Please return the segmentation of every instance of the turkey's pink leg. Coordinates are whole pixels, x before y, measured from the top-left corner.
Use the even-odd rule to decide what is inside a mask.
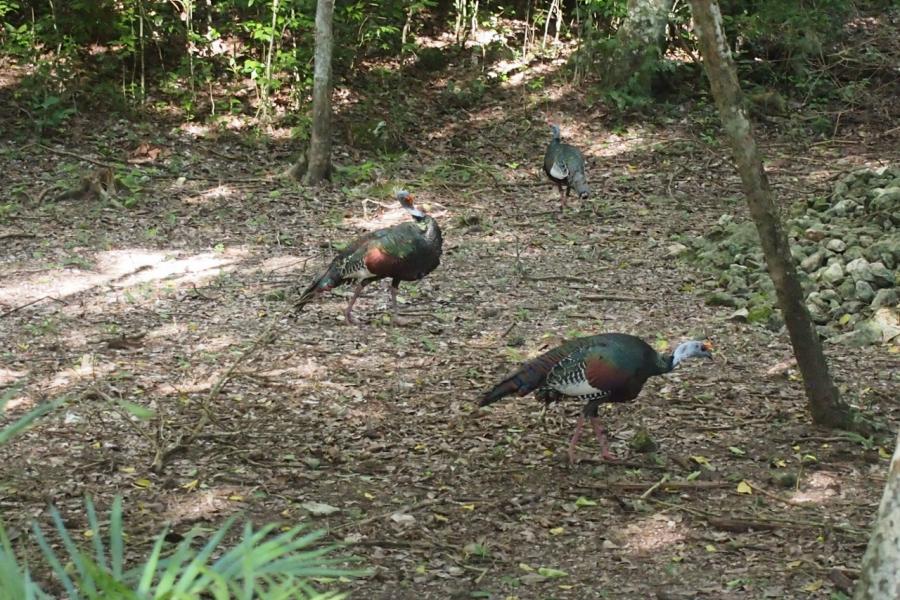
[[[609,452],[607,437],[598,417],[591,417],[591,421],[594,431],[596,437],[601,446],[601,455],[604,460],[615,460],[615,456]]]
[[[561,208],[560,209],[562,213],[565,209],[566,205],[566,201],[562,186],[558,186],[559,191],[560,195]]]
[[[358,322],[353,319],[352,314],[352,309],[356,301],[364,288],[364,284],[360,282],[355,288],[352,296],[345,311],[345,317],[347,322],[351,324],[355,324]]]
[[[584,422],[584,416],[580,415],[576,424],[576,428],[570,440],[568,451],[569,462],[573,464],[576,462],[575,457],[575,449],[582,433]]]
[[[402,326],[408,324],[408,321],[400,316],[398,312],[397,298],[398,288],[392,284],[389,289],[391,300],[391,321],[393,324]]]

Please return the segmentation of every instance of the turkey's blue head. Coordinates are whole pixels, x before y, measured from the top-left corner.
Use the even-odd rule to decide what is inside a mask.
[[[551,129],[552,135],[552,140],[559,141],[561,136],[560,127],[557,125],[552,123],[548,123]]]
[[[425,213],[415,207],[413,203],[414,197],[412,194],[404,190],[400,190],[396,192],[395,196],[402,206],[411,216],[417,220],[422,219],[426,217]]]
[[[712,343],[708,341],[700,341],[692,340],[680,343],[672,354],[672,366],[673,368],[685,359],[694,357],[711,358]]]

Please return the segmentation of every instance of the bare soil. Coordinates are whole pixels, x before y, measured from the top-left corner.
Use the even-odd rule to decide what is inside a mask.
[[[844,398],[885,425],[888,433],[865,443],[812,427],[786,334],[728,320],[731,310],[705,306],[697,293],[704,277],[666,254],[679,234],[699,235],[724,213],[748,219],[726,149],[717,145],[714,113],[707,107],[685,107],[680,119],[621,121],[588,104],[571,87],[537,92],[522,85],[492,91],[475,107],[451,111],[424,85],[406,101],[421,125],[404,158],[375,163],[368,180],[345,179],[321,189],[305,189],[277,177],[300,146],[288,140],[241,137],[193,125],[135,124],[99,115],[81,117],[59,138],[44,143],[3,140],[0,155],[8,211],[0,221],[0,386],[23,385],[5,420],[40,402],[66,394],[67,404],[0,451],[0,508],[23,546],[29,520],[47,521],[47,504],[58,506],[76,531],[85,525],[83,495],[106,509],[115,494],[123,494],[132,551],[139,552],[166,522],[180,533],[242,512],[256,523],[274,520],[329,529],[374,575],[346,585],[354,598],[838,598],[852,585],[883,487],[890,434],[900,422],[897,347],[825,348]],[[650,381],[637,401],[602,411],[619,464],[602,463],[594,440],[585,440],[580,464],[568,466],[564,448],[581,406],[570,402],[539,420],[540,405],[529,396],[476,410],[478,395],[521,361],[571,336],[609,331],[631,332],[661,346],[708,335],[716,346],[715,362],[690,362],[671,375]],[[356,306],[363,326],[346,325],[341,315],[350,290],[325,297],[297,316],[287,315],[290,296],[325,266],[334,243],[403,218],[387,191],[394,185],[407,186],[443,226],[446,249],[441,267],[420,284],[400,287],[407,326],[388,322],[386,283],[371,286]],[[844,115],[837,138],[816,141],[786,134],[770,123],[758,129],[773,187],[786,206],[828,192],[835,179],[851,169],[897,162],[900,143],[876,117]],[[593,196],[560,216],[556,192],[539,171],[548,133],[546,117],[562,122],[564,138],[588,153]],[[61,199],[50,189],[106,164],[134,176],[120,185],[114,201]],[[115,401],[123,398],[155,410],[155,418],[139,422]],[[659,445],[654,453],[637,453],[627,443],[641,429]],[[339,145],[337,162],[359,167],[358,150]],[[312,501],[340,509],[324,516],[302,507]]]

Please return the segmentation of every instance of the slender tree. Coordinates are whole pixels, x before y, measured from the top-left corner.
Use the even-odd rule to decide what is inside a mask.
[[[644,93],[649,95],[652,71],[647,67],[652,63],[658,61],[662,54],[667,24],[674,0],[628,0],[626,16],[616,33],[616,44],[603,69],[603,85],[610,88],[622,86],[632,78],[637,77],[631,84],[637,86]]]
[[[303,183],[307,185],[315,185],[326,179],[330,179],[331,171],[332,103],[332,67],[333,33],[332,29],[334,0],[317,0],[315,44],[315,57],[313,95],[313,113],[311,137],[307,153],[299,159],[291,170],[291,174],[296,177],[302,176]]]
[[[855,590],[854,600],[895,600],[900,597],[900,520],[900,432],[898,432],[897,442],[888,473],[887,480],[875,525],[862,561],[861,574]]]
[[[722,25],[722,17],[716,0],[691,0],[695,31],[699,39],[704,66],[726,135],[731,145],[736,166],[741,178],[750,211],[757,228],[769,273],[774,283],[779,303],[804,382],[813,420],[817,424],[832,427],[850,428],[854,423],[848,406],[842,402],[830,376],[819,338],[808,313],[786,236],[748,119],[743,109],[742,95],[735,67]]]

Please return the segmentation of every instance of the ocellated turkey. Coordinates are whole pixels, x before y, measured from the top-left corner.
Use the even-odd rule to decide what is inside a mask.
[[[392,312],[395,320],[397,307],[396,297],[400,282],[420,280],[438,267],[442,251],[442,233],[436,221],[413,205],[414,196],[405,190],[396,192],[396,198],[404,209],[414,218],[413,222],[408,222],[370,232],[353,241],[333,259],[328,268],[303,291],[294,306],[298,311],[320,294],[347,283],[354,282],[355,287],[345,312],[346,321],[353,324],[352,308],[365,286],[380,279],[391,278],[390,292]]]
[[[572,187],[581,199],[586,199],[590,196],[590,192],[585,173],[585,161],[581,152],[573,146],[562,142],[559,125],[550,124],[552,135],[551,140],[545,152],[543,167],[546,174],[557,186],[560,194],[561,210],[565,208],[566,200]],[[565,195],[563,195],[563,185],[565,185]]]
[[[642,339],[629,334],[607,333],[571,340],[527,362],[485,394],[480,401],[480,406],[489,405],[509,395],[524,396],[534,391],[537,398],[548,404],[566,397],[578,399],[585,403],[570,442],[568,452],[570,462],[575,462],[575,448],[581,436],[585,419],[589,419],[602,449],[603,459],[612,459],[605,434],[597,414],[600,403],[614,403],[631,401],[637,397],[648,378],[670,372],[684,360],[693,357],[711,357],[711,343],[698,341],[687,341],[678,345],[672,354],[661,355]]]

